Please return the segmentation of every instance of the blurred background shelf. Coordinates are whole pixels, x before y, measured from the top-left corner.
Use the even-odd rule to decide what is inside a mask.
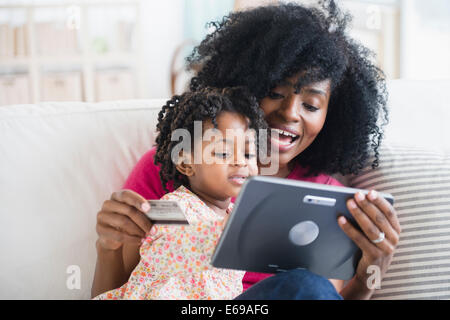
[[[62,77],[66,71],[70,79],[73,72],[79,72],[81,79],[81,101],[98,101],[108,96],[98,90],[121,90],[120,97],[141,99],[164,98],[185,91],[194,72],[186,70],[186,57],[192,50],[213,28],[207,27],[207,22],[220,20],[231,11],[269,3],[296,2],[316,6],[319,0],[177,0],[163,1],[141,0],[0,0],[0,79],[7,79],[6,84],[18,75],[18,83],[23,83],[23,76],[28,78],[26,99],[8,100],[12,104],[18,101],[36,102],[43,101],[42,76],[51,73]],[[349,26],[349,34],[367,47],[374,53],[372,57],[389,79],[432,80],[450,78],[450,0],[337,0],[354,17]],[[19,95],[10,93],[17,87],[11,85],[0,88],[0,95],[14,97]],[[127,84],[120,88],[117,84],[120,80],[118,75],[123,75],[123,79],[131,75],[132,91]],[[97,81],[107,81],[98,85]],[[108,76],[102,76],[109,70]]]
[[[125,99],[146,98],[147,94],[143,89],[147,87],[143,70],[142,50],[140,36],[140,0],[130,1],[79,1],[61,3],[51,2],[47,3],[11,4],[0,5],[0,96],[0,105],[23,103],[37,103],[41,101],[82,101],[91,102],[118,97]]]

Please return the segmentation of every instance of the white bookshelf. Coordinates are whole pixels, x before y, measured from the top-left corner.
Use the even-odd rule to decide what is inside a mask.
[[[29,5],[0,5],[0,12],[11,10],[22,13],[25,17],[27,55],[16,56],[0,56],[0,96],[6,87],[2,87],[2,82],[7,86],[14,82],[15,77],[22,78],[27,74],[29,95],[27,103],[35,103],[47,100],[43,96],[44,91],[42,86],[50,81],[47,77],[54,77],[57,84],[66,80],[57,80],[58,76],[69,75],[70,83],[77,83],[74,77],[77,73],[80,79],[79,88],[72,88],[74,92],[82,92],[78,100],[89,102],[120,98],[126,99],[145,98],[145,81],[142,54],[140,0],[134,1],[72,1],[68,3],[38,4],[34,2]],[[75,52],[54,54],[50,52],[41,53],[38,49],[42,47],[42,43],[38,43],[37,25],[39,24],[36,17],[39,13],[55,10],[59,12],[67,11],[68,8],[76,9],[78,24],[74,24],[74,33],[76,31],[77,47]],[[128,43],[133,44],[127,51],[119,50],[113,46],[105,52],[97,52],[93,47],[93,30],[89,30],[93,25],[89,18],[95,10],[104,12],[113,9],[127,10],[133,15],[132,40]],[[108,92],[107,83],[96,83],[99,79],[108,82],[109,76],[116,88],[120,88],[120,81],[126,81],[125,85],[133,90],[122,97],[113,94],[109,99],[106,95],[99,96],[98,88],[103,88],[102,93]],[[58,17],[54,22],[67,22],[74,17],[67,16],[62,18]],[[46,40],[46,47],[51,46],[51,38]],[[73,96],[68,95],[67,100],[71,100]],[[66,100],[62,97],[57,100]],[[132,84],[128,83],[131,78]]]

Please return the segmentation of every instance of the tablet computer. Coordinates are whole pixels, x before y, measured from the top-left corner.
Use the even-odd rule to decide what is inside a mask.
[[[212,257],[211,263],[215,267],[266,273],[276,273],[298,268],[303,268],[330,279],[350,280],[354,275],[362,253],[354,242],[342,231],[337,222],[337,216],[344,215],[348,221],[358,228],[357,224],[347,208],[346,201],[359,191],[368,194],[367,190],[271,177],[255,176],[246,181],[235,203],[233,212],[219,240]],[[392,204],[394,200],[391,194],[377,192]]]

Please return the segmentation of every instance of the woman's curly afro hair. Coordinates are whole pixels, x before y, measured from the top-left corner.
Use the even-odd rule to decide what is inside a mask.
[[[249,129],[254,129],[256,133],[260,130],[268,130],[267,124],[264,118],[264,114],[255,97],[251,95],[245,87],[234,87],[219,89],[206,87],[193,92],[186,92],[181,95],[175,95],[163,106],[158,116],[157,132],[159,132],[156,140],[157,148],[154,160],[155,165],[161,164],[160,176],[164,189],[168,191],[168,182],[173,180],[173,188],[175,189],[181,185],[189,187],[189,183],[188,178],[176,170],[176,165],[171,158],[172,151],[179,141],[172,141],[172,135],[176,129],[184,129],[189,132],[191,139],[191,146],[194,141],[194,121],[212,120],[211,121],[216,129],[218,127],[217,118],[223,111],[234,112],[240,114],[248,118],[249,122]],[[256,134],[256,146],[260,145]]]
[[[259,101],[283,80],[299,73],[303,74],[297,86],[327,79],[331,79],[331,93],[326,121],[323,128],[312,144],[296,158],[300,165],[309,168],[308,175],[326,173],[356,174],[364,167],[373,150],[375,158],[371,167],[378,167],[378,150],[383,135],[382,128],[388,122],[388,112],[386,106],[387,97],[384,74],[373,62],[373,54],[365,47],[348,37],[346,33],[347,25],[351,19],[349,15],[340,11],[334,1],[321,1],[319,7],[306,7],[292,3],[258,7],[250,10],[231,13],[221,21],[209,23],[215,28],[194,50],[187,60],[190,69],[200,69],[190,81],[190,90],[194,91],[205,86],[223,87],[232,86],[246,86]],[[378,119],[384,121],[379,126]]]

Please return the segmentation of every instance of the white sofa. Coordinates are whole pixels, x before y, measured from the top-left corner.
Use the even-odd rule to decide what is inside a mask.
[[[166,99],[106,102],[93,104],[72,102],[0,107],[0,224],[1,228],[0,249],[0,299],[89,299],[96,258],[95,243],[97,236],[95,231],[96,215],[104,200],[108,199],[113,191],[119,190],[135,163],[153,145],[156,115]],[[375,297],[393,299],[450,298],[450,129],[444,125],[450,123],[450,81],[396,81],[389,82],[391,118],[382,152],[384,159],[377,170],[365,170],[357,177],[337,177],[348,185],[370,187],[392,192],[399,201],[399,212],[409,231],[391,267],[387,282],[383,280],[381,289]],[[424,159],[425,167],[438,170],[425,179],[417,178],[422,184],[432,183],[439,188],[436,200],[425,190],[411,190],[411,180],[404,186],[395,186],[383,177],[410,177],[405,171],[410,157]],[[431,236],[438,231],[440,238],[420,240],[422,230]],[[426,220],[417,209],[424,207],[430,209]],[[416,192],[412,200],[404,196]],[[417,193],[426,192],[422,200]],[[411,207],[407,201],[415,201]],[[80,287],[76,279],[80,275]]]

